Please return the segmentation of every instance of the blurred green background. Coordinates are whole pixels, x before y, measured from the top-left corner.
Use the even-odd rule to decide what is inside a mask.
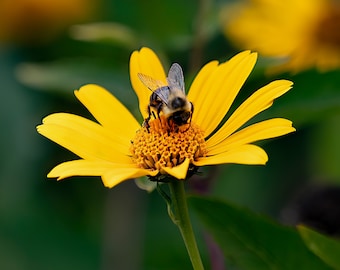
[[[36,270],[55,269],[192,269],[180,234],[167,215],[165,203],[156,191],[150,194],[137,188],[133,181],[128,181],[111,190],[104,187],[98,177],[76,177],[60,182],[46,178],[46,174],[58,163],[74,158],[72,154],[39,135],[35,128],[46,115],[56,112],[69,112],[89,117],[89,113],[75,99],[72,91],[87,83],[97,83],[107,88],[116,96],[142,121],[138,111],[137,99],[130,85],[128,65],[131,52],[145,45],[155,50],[167,68],[172,62],[179,62],[184,70],[187,88],[202,65],[211,60],[225,61],[240,50],[230,45],[228,38],[223,35],[219,21],[219,10],[227,1],[149,1],[79,0],[74,2],[51,0],[3,0],[0,4],[0,94],[1,144],[0,209],[0,268],[15,270],[32,269]],[[293,75],[287,74],[266,75],[264,68],[267,62],[262,56],[237,99],[237,105],[252,92],[274,79],[284,78],[294,81],[294,89],[274,103],[273,107],[256,118],[285,117],[293,121],[298,132],[262,144],[270,157],[267,166],[224,165],[205,169],[197,181],[208,180],[211,172],[214,176],[209,189],[210,194],[268,215],[282,222],[293,222],[288,216],[293,210],[294,198],[311,187],[338,186],[340,179],[340,70],[322,73],[312,70]],[[204,241],[205,230],[195,222],[203,257],[207,262],[208,254]]]

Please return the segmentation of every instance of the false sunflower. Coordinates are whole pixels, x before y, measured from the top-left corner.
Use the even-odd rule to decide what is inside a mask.
[[[311,68],[316,68],[321,71],[326,71],[340,67],[340,5],[339,1],[333,0],[301,0],[297,1],[293,0],[282,1],[270,0],[249,0],[237,5],[228,5],[223,9],[221,18],[226,36],[236,45],[241,48],[247,48],[258,51],[262,55],[272,57],[277,57],[283,60],[283,63],[278,65],[278,70],[296,72]]]
[[[100,176],[105,186],[112,187],[126,180],[143,176],[147,176],[156,181],[168,176],[178,179],[185,179],[200,166],[227,163],[250,164],[265,164],[268,158],[265,150],[251,143],[261,140],[280,136],[294,131],[291,121],[280,118],[267,120],[241,128],[253,117],[271,106],[274,100],[292,88],[292,82],[285,80],[279,80],[271,82],[254,93],[239,106],[221,126],[222,120],[230,108],[236,96],[255,65],[257,54],[245,51],[238,54],[226,62],[220,64],[216,61],[209,62],[200,71],[193,82],[187,96],[195,107],[190,124],[178,130],[169,130],[163,116],[151,120],[148,128],[140,124],[129,111],[110,93],[100,86],[91,84],[82,87],[74,92],[79,101],[87,108],[98,122],[91,121],[80,116],[67,113],[56,113],[43,118],[43,124],[36,127],[39,133],[76,154],[80,159],[64,162],[51,170],[47,177],[62,179],[73,176]],[[140,112],[145,119],[148,115],[147,110],[151,92],[138,78],[138,72],[166,83],[166,75],[159,59],[151,49],[143,48],[132,53],[130,61],[130,74],[132,85],[139,99]]]
[[[0,39],[1,43],[17,43],[23,45],[34,45],[43,44],[51,41],[61,34],[73,24],[91,20],[94,16],[99,3],[92,0],[74,0],[72,1],[64,0],[0,0]]]

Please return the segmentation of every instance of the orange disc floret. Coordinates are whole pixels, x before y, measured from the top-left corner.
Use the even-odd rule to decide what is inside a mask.
[[[153,170],[159,170],[161,174],[165,173],[162,168],[167,167],[171,168],[179,165],[184,162],[185,159],[189,159],[190,163],[191,164],[199,158],[205,156],[207,151],[203,132],[196,124],[192,123],[177,127],[170,127],[166,120],[162,117],[159,119],[155,119],[149,122],[149,127],[143,127],[137,131],[135,138],[132,140],[130,149],[133,161],[141,168]]]

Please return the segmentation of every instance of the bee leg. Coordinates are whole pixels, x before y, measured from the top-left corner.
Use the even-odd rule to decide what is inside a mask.
[[[144,119],[143,126],[146,127],[146,128],[148,132],[149,134],[150,132],[149,128],[150,128],[149,122],[151,118],[151,113],[150,106],[148,106],[148,117]]]
[[[194,106],[192,102],[190,102],[191,106],[191,113],[189,123],[191,126],[192,117],[194,110]]]
[[[145,118],[142,126],[146,128],[149,134],[150,132],[149,118],[146,118],[146,120]]]
[[[171,116],[167,118],[167,124],[169,128],[168,129],[168,135],[170,132],[170,130],[176,132],[180,131],[179,130],[179,128],[175,123],[172,116]]]
[[[152,114],[155,119],[156,119],[156,116],[154,112],[152,110]]]
[[[171,123],[171,118],[170,116],[167,120],[167,124],[168,126],[167,131],[169,137],[170,134],[170,130],[172,130]]]
[[[191,106],[190,114],[189,123],[188,122],[189,125],[187,129],[186,128],[185,133],[188,129],[189,131],[190,126],[191,128],[192,116],[194,111],[194,107],[192,103],[193,102],[190,102]]]
[[[160,122],[161,127],[164,128],[162,126],[162,122],[160,117],[160,113],[162,108],[162,104],[159,104],[157,107],[157,116]]]

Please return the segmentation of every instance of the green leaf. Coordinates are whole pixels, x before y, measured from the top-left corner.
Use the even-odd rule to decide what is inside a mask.
[[[189,201],[191,205],[196,211],[198,216],[220,246],[225,256],[240,269],[245,270],[250,270],[257,269],[261,270],[272,269],[288,270],[295,269],[303,269],[316,270],[331,269],[307,248],[298,233],[295,229],[283,226],[275,223],[267,218],[253,213],[245,209],[239,208],[225,202],[214,199],[203,198],[199,197],[190,197]]]
[[[132,29],[127,26],[123,24],[116,23],[110,22],[97,22],[95,23],[91,23],[79,25],[75,25],[71,27],[70,32],[71,37],[77,40],[87,41],[92,42],[105,42],[109,43],[116,44],[130,48],[132,50],[137,43],[137,39],[136,34]]]
[[[95,61],[92,59],[78,58],[80,59],[61,59],[53,62],[45,63],[21,63],[16,70],[16,74],[19,81],[23,84],[29,87],[44,91],[65,91],[69,93],[83,85],[89,83],[103,84],[118,88],[124,87],[122,78],[126,79],[126,83],[129,83],[128,72],[125,70],[121,70],[117,68],[109,68],[99,61]]]
[[[320,122],[312,131],[309,136],[310,139],[309,144],[309,159],[311,164],[310,166],[311,174],[315,176],[322,176],[322,180],[325,180],[329,182],[340,183],[340,146],[339,142],[340,132],[340,112],[338,108],[338,112]]]
[[[310,250],[324,261],[335,269],[340,269],[340,242],[336,240],[323,235],[314,231],[303,226],[298,226],[298,230],[302,238],[307,246]]]

